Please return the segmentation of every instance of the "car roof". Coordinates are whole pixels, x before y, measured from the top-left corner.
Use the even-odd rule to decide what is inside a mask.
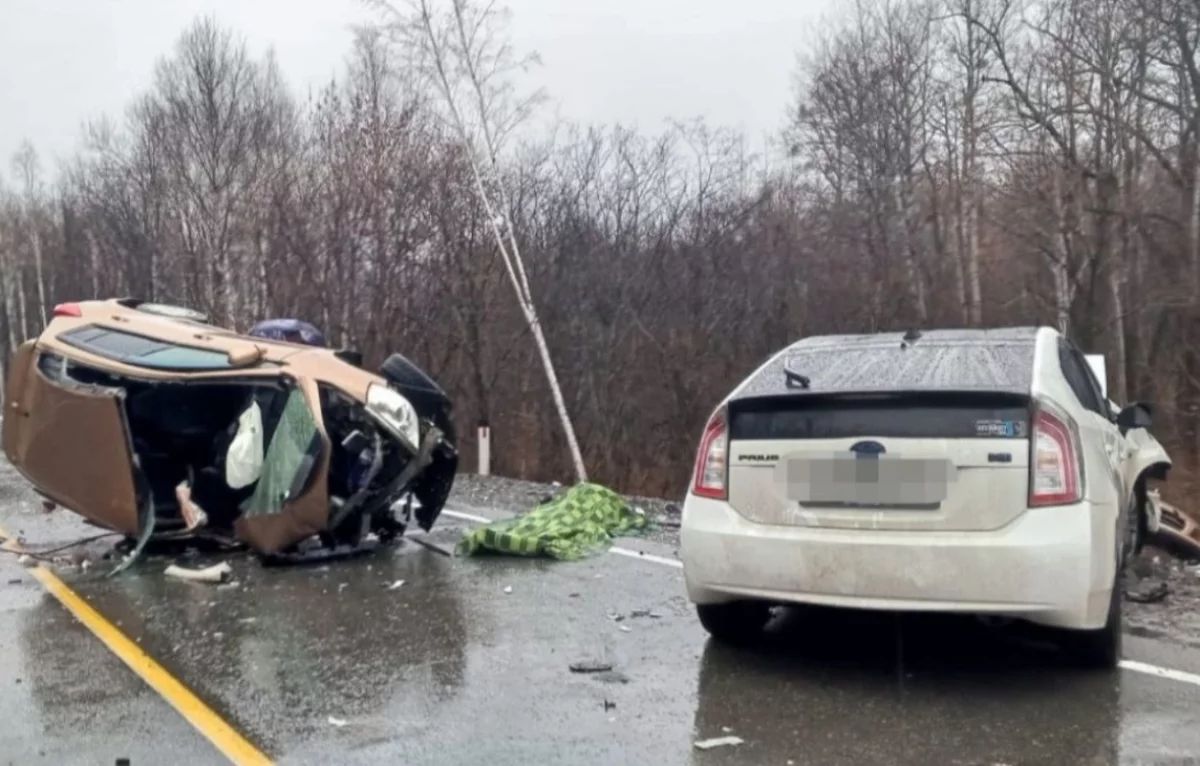
[[[738,399],[766,396],[895,391],[987,391],[1028,394],[1032,385],[1035,351],[1040,328],[1031,326],[991,329],[936,329],[910,333],[902,332],[813,336],[802,339],[784,349],[748,378],[732,397]],[[787,368],[808,379],[808,388],[788,385]]]
[[[94,323],[115,330],[150,337],[169,342],[228,351],[251,345],[267,349],[266,360],[279,361],[291,355],[314,348],[306,344],[295,343],[273,338],[263,338],[241,333],[231,329],[184,317],[177,317],[143,311],[127,306],[116,300],[100,300],[78,302],[82,316],[71,324],[75,326]]]
[[[301,375],[332,384],[353,396],[364,397],[368,386],[382,377],[338,359],[333,349],[243,335],[231,330],[187,319],[148,313],[123,305],[116,300],[94,300],[78,302],[80,316],[56,316],[38,340],[40,347],[102,369],[149,379],[175,379],[192,376],[217,377],[278,375],[286,368],[292,375]],[[91,326],[199,349],[228,352],[257,346],[265,352],[260,363],[251,366],[214,370],[159,369],[129,364],[119,359],[94,353],[61,336]]]

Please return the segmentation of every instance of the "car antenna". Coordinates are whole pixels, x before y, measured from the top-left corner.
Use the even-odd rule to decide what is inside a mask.
[[[796,388],[809,389],[811,384],[810,378],[795,370],[791,366],[789,361],[785,361],[784,366],[784,374],[787,388]]]

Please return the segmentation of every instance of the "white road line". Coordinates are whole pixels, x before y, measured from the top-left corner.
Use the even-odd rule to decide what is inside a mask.
[[[449,516],[479,523],[488,523],[499,520],[462,512],[443,509],[441,515]]]
[[[1200,686],[1200,674],[1165,668],[1133,660],[1122,660],[1118,665],[1124,669],[1193,685]]]
[[[678,568],[682,568],[682,562],[677,559],[669,558],[645,553],[630,549],[613,546],[609,551],[611,553],[648,561],[666,566]]]
[[[1200,674],[1167,668],[1134,660],[1121,660],[1118,666],[1125,670],[1144,674],[1200,687]],[[682,562],[676,559],[649,554],[626,548],[612,547],[608,552],[675,568],[682,568]],[[497,520],[473,514],[448,510],[442,510],[441,514],[479,523],[488,523]]]

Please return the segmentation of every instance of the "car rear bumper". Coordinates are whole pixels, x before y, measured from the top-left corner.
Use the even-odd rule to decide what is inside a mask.
[[[1030,510],[1002,529],[990,532],[910,532],[834,529],[756,524],[747,520],[724,502],[689,495],[684,505],[680,551],[689,599],[696,603],[717,603],[743,598],[880,610],[954,612],[1015,616],[1050,626],[1081,629],[1102,628],[1106,619],[1115,565],[1116,511],[1088,503]]]

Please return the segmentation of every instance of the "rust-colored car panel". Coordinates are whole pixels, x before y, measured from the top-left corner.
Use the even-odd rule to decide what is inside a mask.
[[[22,474],[54,501],[96,522],[131,535],[138,533],[138,507],[129,441],[122,412],[122,391],[81,385],[67,386],[51,382],[34,364],[19,371],[24,377],[7,409],[4,427],[5,455]]]
[[[1152,535],[1151,542],[1175,556],[1188,561],[1200,560],[1200,523],[1174,506],[1160,500],[1161,522],[1157,532]]]
[[[263,553],[276,553],[292,543],[319,533],[325,526],[329,516],[329,497],[327,476],[330,462],[331,446],[321,418],[317,417],[316,421],[321,443],[321,461],[316,467],[314,480],[305,492],[284,507],[284,513],[240,518],[235,522],[235,529],[239,537]],[[320,414],[319,390],[315,382],[308,378],[302,382],[301,387],[306,400],[315,413]]]
[[[439,515],[458,467],[448,398],[426,375],[396,354],[379,374],[360,368],[334,350],[243,335],[194,320],[140,310],[135,300],[86,301],[56,309],[53,321],[37,339],[21,346],[10,364],[3,435],[7,458],[43,495],[101,525],[135,536],[146,532],[179,534],[175,484],[192,481],[191,499],[209,503],[206,514],[262,554],[286,552],[300,542],[318,535],[325,546],[354,544],[368,528],[383,538],[403,530],[391,508],[408,496],[420,501],[416,519],[427,530]],[[254,409],[263,413],[263,452],[267,452],[267,430],[293,427],[283,422],[280,407],[296,391],[301,392],[316,429],[291,490],[269,485],[270,511],[241,512],[255,490],[231,485],[222,471],[240,417]],[[428,383],[424,389],[412,388],[412,374]]]
[[[22,419],[27,416],[21,414],[23,395],[29,376],[32,372],[35,355],[35,341],[28,341],[17,348],[9,368],[11,372],[5,385],[6,420],[10,419],[14,421],[3,428],[3,445],[6,456],[13,465],[18,465],[17,450],[17,442],[22,430]]]

